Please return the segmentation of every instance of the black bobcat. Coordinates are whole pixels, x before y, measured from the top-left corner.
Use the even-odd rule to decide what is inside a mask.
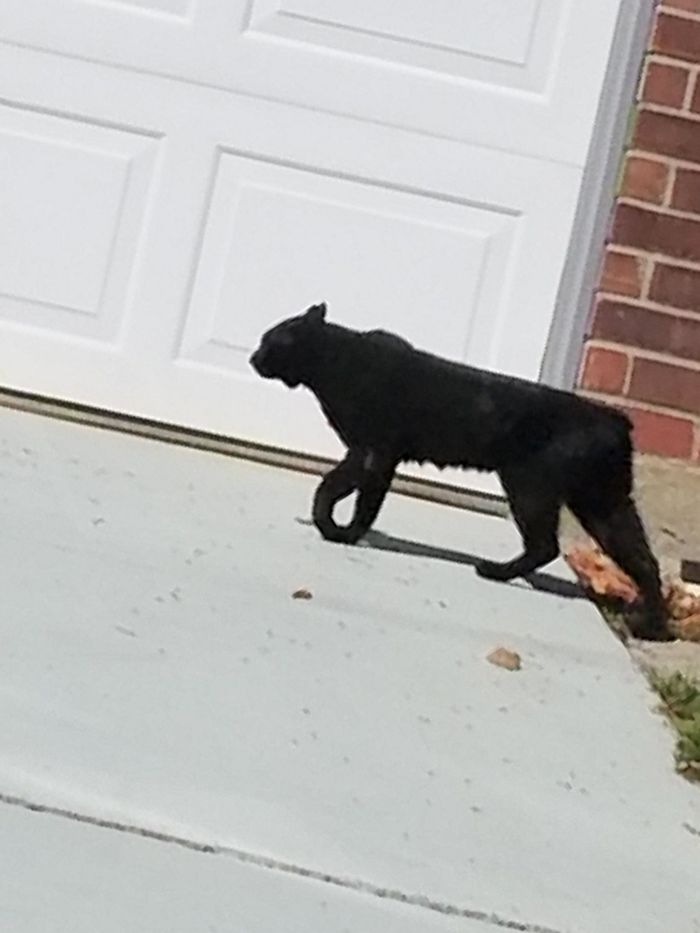
[[[418,350],[400,337],[380,330],[359,332],[326,322],[326,305],[320,304],[275,326],[264,335],[250,362],[261,377],[282,380],[288,387],[307,386],[317,398],[328,421],[348,449],[345,459],[321,481],[313,502],[313,520],[323,537],[331,541],[355,543],[368,531],[380,509],[398,464],[405,461],[497,471],[524,543],[523,554],[503,564],[482,559],[477,565],[479,575],[503,581],[528,574],[557,558],[560,506],[567,505],[610,557],[637,582],[645,603],[633,623],[636,636],[657,639],[665,637],[665,616],[658,569],[632,498],[632,462],[631,425],[625,414],[567,392],[451,362]],[[333,520],[334,505],[358,490],[353,518],[345,528]]]

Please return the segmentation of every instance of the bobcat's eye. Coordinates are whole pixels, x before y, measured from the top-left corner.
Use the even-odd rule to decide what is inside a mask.
[[[292,335],[288,333],[282,333],[275,336],[271,344],[276,348],[281,349],[288,349],[292,347],[294,343],[294,340]]]

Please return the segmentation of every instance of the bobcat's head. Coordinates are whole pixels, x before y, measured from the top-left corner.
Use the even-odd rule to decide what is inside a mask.
[[[317,350],[316,336],[324,325],[326,310],[325,302],[308,308],[304,314],[289,318],[274,326],[263,335],[259,346],[250,358],[251,365],[261,377],[268,379],[278,379],[292,389],[304,381],[310,372]]]

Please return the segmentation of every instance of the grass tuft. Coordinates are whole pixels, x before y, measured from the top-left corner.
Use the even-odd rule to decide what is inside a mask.
[[[700,682],[679,672],[667,675],[655,673],[650,674],[651,685],[658,693],[663,701],[664,709],[678,735],[675,754],[678,771],[691,780],[700,781]]]

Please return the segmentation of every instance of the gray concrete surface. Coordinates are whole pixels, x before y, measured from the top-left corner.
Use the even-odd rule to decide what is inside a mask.
[[[326,545],[305,523],[314,480],[235,460],[5,410],[0,412],[0,471],[4,534],[0,546],[6,586],[0,624],[0,832],[4,841],[0,901],[13,933],[155,929],[201,933],[193,905],[206,903],[210,929],[259,933],[342,930],[513,930],[565,933],[696,933],[700,928],[697,882],[700,853],[700,797],[672,771],[672,739],[641,676],[590,604],[574,597],[562,564],[532,588],[483,582],[473,572],[470,555],[511,556],[518,540],[509,522],[391,496],[367,548]],[[520,652],[524,669],[512,674],[487,664],[484,657],[499,644]],[[309,602],[290,599],[298,586],[312,589]],[[156,918],[172,896],[165,927]],[[126,832],[161,835],[158,843]]]
[[[3,849],[3,876],[0,882],[0,928],[5,933],[271,933],[459,933],[490,933],[492,925],[468,918],[452,917],[347,887],[326,885],[274,868],[245,863],[232,852],[201,853],[179,846],[16,808],[0,808],[0,837]]]
[[[668,460],[647,456],[638,458],[636,466],[636,483],[637,497],[646,520],[653,545],[666,569],[676,575],[682,558],[700,559],[700,464],[692,464],[682,461]]]

